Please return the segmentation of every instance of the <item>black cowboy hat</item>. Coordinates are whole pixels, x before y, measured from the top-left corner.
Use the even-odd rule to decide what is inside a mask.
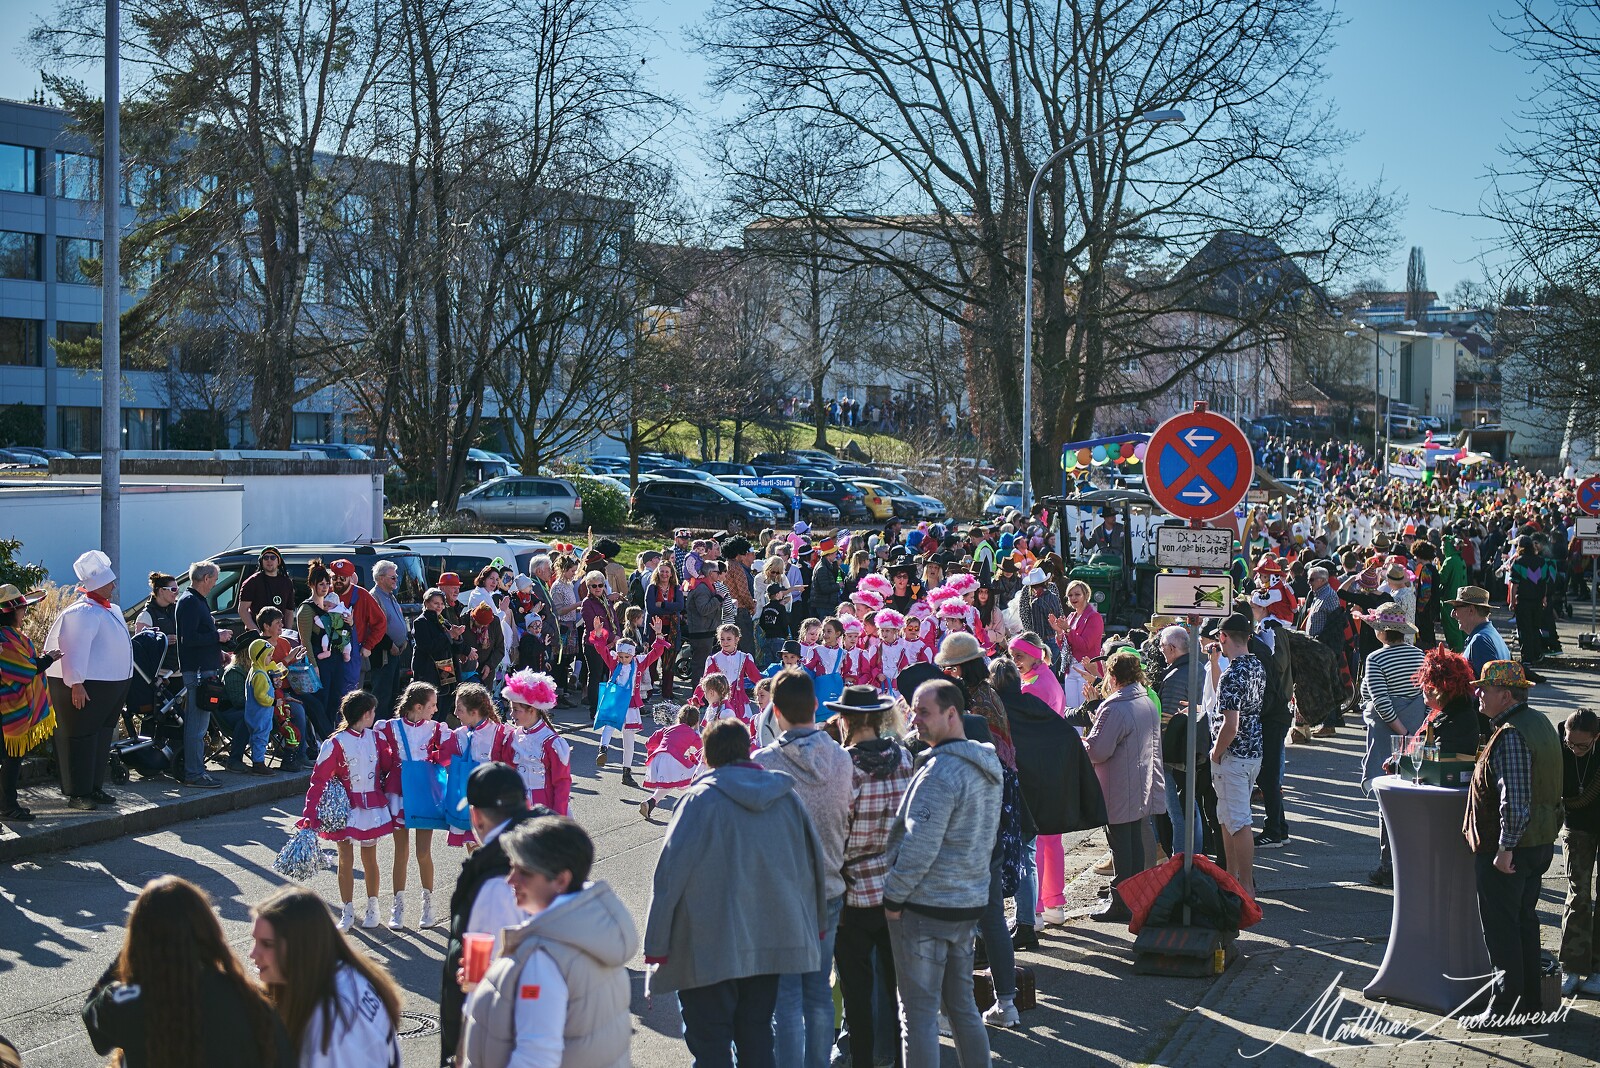
[[[851,685],[844,687],[839,700],[824,702],[824,707],[835,713],[846,714],[853,713],[888,712],[892,707],[892,703],[886,698],[881,697],[875,687],[866,685]]]
[[[942,670],[930,663],[919,663],[906,666],[896,678],[895,688],[909,704],[918,686],[923,683],[947,677]]]

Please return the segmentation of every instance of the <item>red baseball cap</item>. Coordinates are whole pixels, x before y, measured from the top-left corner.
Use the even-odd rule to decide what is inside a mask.
[[[346,559],[341,559],[333,561],[329,566],[329,569],[333,574],[345,577],[353,577],[356,573],[355,565],[350,561]]]

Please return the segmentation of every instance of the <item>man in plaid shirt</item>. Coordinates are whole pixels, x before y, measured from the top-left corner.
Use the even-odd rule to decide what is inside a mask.
[[[852,792],[844,857],[845,900],[834,946],[852,1065],[875,1064],[899,1046],[897,1016],[888,1005],[875,1017],[873,1003],[874,953],[891,986],[894,973],[893,955],[883,905],[883,889],[889,866],[886,850],[890,829],[911,777],[912,757],[896,740],[880,736],[882,722],[891,705],[870,687],[852,687],[827,706],[839,713],[842,736],[853,765]]]

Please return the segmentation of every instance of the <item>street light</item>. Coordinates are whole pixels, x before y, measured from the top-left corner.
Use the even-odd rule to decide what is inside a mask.
[[[1374,423],[1374,457],[1379,466],[1380,474],[1385,473],[1387,466],[1386,450],[1380,444],[1380,430],[1379,401],[1383,386],[1381,359],[1381,326],[1354,320],[1350,323],[1353,329],[1347,330],[1343,334],[1348,338],[1356,338],[1363,329],[1373,331],[1375,348],[1374,355],[1375,379],[1375,387],[1373,411]],[[1412,319],[1403,320],[1403,325],[1409,328],[1417,326],[1417,321]]]
[[[1177,109],[1161,109],[1116,119],[1102,127],[1071,142],[1051,154],[1036,171],[1031,182],[1027,201],[1025,247],[1024,329],[1023,348],[1021,509],[1027,515],[1031,506],[1031,443],[1032,421],[1031,403],[1033,242],[1036,198],[1041,179],[1047,171],[1069,154],[1089,142],[1117,129],[1138,124],[1164,124],[1184,121],[1184,113]]]

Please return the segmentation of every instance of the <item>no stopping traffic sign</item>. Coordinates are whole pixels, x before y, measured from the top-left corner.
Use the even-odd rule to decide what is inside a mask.
[[[1244,499],[1254,477],[1254,461],[1247,436],[1234,422],[1214,413],[1201,411],[1181,414],[1164,422],[1152,435],[1148,444],[1145,462],[1146,488],[1152,498],[1168,513],[1193,521],[1204,521],[1230,513]]]

